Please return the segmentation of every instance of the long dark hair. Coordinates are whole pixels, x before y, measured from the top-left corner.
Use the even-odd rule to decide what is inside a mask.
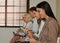
[[[54,18],[56,20],[55,16],[54,15],[50,6],[48,2],[44,1],[42,2],[41,2],[38,4],[37,4],[36,8],[41,8],[45,10],[46,14],[50,17]]]

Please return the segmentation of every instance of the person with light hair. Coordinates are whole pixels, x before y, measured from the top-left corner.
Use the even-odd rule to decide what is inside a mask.
[[[23,17],[24,24],[23,25],[24,28],[31,28],[32,30],[32,19],[28,13],[26,13]]]
[[[11,40],[10,43],[29,43],[29,37],[26,35],[25,30],[29,28],[31,31],[32,29],[32,20],[30,19],[32,19],[28,13],[27,12],[24,16],[23,14],[23,20],[24,22],[22,28],[21,28],[17,30],[16,30],[15,34]]]
[[[23,17],[23,19],[24,23],[22,28],[20,29],[23,30],[23,31],[26,35],[25,30],[29,28],[31,29],[28,29],[32,31],[32,25],[33,27],[32,23],[32,19],[28,13],[26,13]],[[20,37],[19,41],[21,42],[21,43],[26,41],[26,43],[30,43],[27,41],[29,41],[29,37],[27,35],[24,37]],[[23,33],[19,32],[20,35],[25,35]]]

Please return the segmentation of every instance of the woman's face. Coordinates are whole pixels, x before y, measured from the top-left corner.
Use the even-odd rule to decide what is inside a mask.
[[[32,19],[33,17],[34,19],[35,15],[32,11],[29,11],[29,15],[30,15]]]
[[[46,13],[45,13],[44,9],[40,8],[37,8],[37,12],[40,14],[37,16],[40,16],[40,18],[44,18]]]
[[[39,19],[40,17],[39,13],[37,11],[33,11],[33,13],[34,13],[36,18]]]

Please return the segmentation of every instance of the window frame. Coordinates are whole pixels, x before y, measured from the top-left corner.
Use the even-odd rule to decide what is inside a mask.
[[[7,26],[7,0],[5,0],[5,26],[0,26],[1,27],[22,27],[20,26]],[[27,6],[27,9],[26,7],[28,13],[29,5],[30,0],[27,0],[27,4],[26,2]],[[2,5],[2,7],[3,7],[3,6]],[[21,11],[21,13],[22,13],[22,12]]]

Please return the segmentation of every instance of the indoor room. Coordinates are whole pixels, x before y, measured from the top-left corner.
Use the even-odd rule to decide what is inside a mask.
[[[13,32],[14,32],[18,29],[20,29],[21,25],[22,27],[24,22],[23,19],[24,13],[25,15],[28,11],[29,13],[29,8],[30,8],[37,5],[39,3],[43,1],[47,1],[49,3],[54,14],[57,19],[59,26],[60,24],[60,0],[0,0],[0,43],[10,43],[11,38],[14,36]],[[57,43],[60,43],[60,33],[57,40]],[[60,32],[60,27],[59,29],[59,34]]]

